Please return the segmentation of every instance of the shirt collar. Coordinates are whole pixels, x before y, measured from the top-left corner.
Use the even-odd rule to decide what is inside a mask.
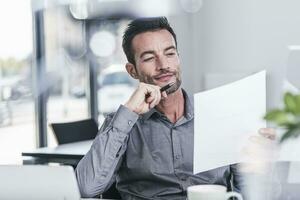
[[[194,116],[194,104],[193,98],[192,98],[188,95],[184,89],[182,89],[184,98],[185,100],[185,106],[184,110],[185,114],[184,114],[187,120],[189,120],[193,118]],[[156,108],[153,108],[148,111],[148,112],[141,115],[141,117],[143,120],[147,120],[154,114],[159,114],[157,115],[162,116],[163,114],[159,112]]]

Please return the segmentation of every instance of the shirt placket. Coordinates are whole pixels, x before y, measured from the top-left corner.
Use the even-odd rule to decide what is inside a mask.
[[[177,177],[180,181],[184,181],[183,179],[185,178],[181,177],[181,173],[180,172],[182,171],[181,168],[183,160],[181,151],[181,147],[180,138],[177,131],[175,130],[177,129],[174,125],[171,130],[172,139],[173,151],[173,156],[174,168],[174,172]]]

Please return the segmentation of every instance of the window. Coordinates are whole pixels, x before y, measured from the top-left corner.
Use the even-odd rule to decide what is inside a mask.
[[[86,95],[88,87],[88,63],[86,53],[86,47],[85,24],[83,21],[75,20],[69,13],[68,7],[60,5],[53,7],[49,7],[44,10],[45,48],[45,65],[47,82],[45,84],[45,89],[48,93],[47,110],[47,125],[53,122],[59,123],[67,121],[74,121],[88,118],[88,103]],[[51,129],[48,126],[48,146],[54,146],[57,144]]]
[[[35,148],[36,145],[34,105],[34,98],[32,82],[32,20],[30,2],[29,0],[17,1],[19,0],[11,0],[9,1],[1,1],[0,6],[0,23],[1,27],[0,40],[1,45],[0,46],[0,164],[21,164],[22,162],[21,152],[27,149]]]
[[[91,117],[96,119],[97,117],[101,126],[105,114],[116,110],[119,105],[127,100],[133,91],[135,82],[129,76],[125,70],[125,66],[126,60],[121,48],[122,34],[124,29],[128,22],[126,19],[77,19],[69,5],[63,4],[58,4],[49,6],[37,11],[40,15],[36,15],[41,22],[41,40],[39,45],[42,46],[39,59],[43,61],[36,67],[43,70],[42,76],[45,77],[38,83],[40,92],[45,96],[39,101],[42,108],[37,112],[41,119],[46,118],[45,120],[40,120],[41,124],[39,134],[40,138],[47,136],[47,142],[43,139],[39,140],[41,145],[55,146],[57,144],[51,129],[49,129],[49,124],[55,122],[75,121]],[[46,105],[45,110],[42,105]],[[35,38],[37,42],[39,38]]]
[[[105,116],[109,113],[116,111],[120,104],[125,104],[135,89],[137,81],[130,77],[125,68],[125,65],[127,61],[122,49],[122,38],[125,28],[129,21],[128,19],[116,19],[114,20],[94,20],[88,23],[89,36],[89,45],[91,52],[89,59],[92,65],[96,66],[98,75],[97,80],[98,86],[97,90],[98,106],[97,104],[99,114],[98,118],[99,124],[102,124]]]

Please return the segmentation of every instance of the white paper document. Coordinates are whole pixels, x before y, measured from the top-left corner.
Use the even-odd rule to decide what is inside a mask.
[[[220,167],[240,162],[242,161],[241,154],[243,150],[243,146],[247,141],[251,135],[256,134],[259,128],[266,127],[266,123],[263,117],[266,112],[266,70],[240,80],[227,85],[210,90],[198,93],[194,95],[194,110],[195,114],[194,123],[194,174]]]

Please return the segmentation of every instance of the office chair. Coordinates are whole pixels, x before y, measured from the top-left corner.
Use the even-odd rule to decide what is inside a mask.
[[[96,137],[98,130],[98,126],[95,120],[93,119],[88,119],[84,120],[78,121],[63,123],[51,123],[50,125],[57,140],[58,144],[64,144],[68,143],[81,141],[94,139]]]

